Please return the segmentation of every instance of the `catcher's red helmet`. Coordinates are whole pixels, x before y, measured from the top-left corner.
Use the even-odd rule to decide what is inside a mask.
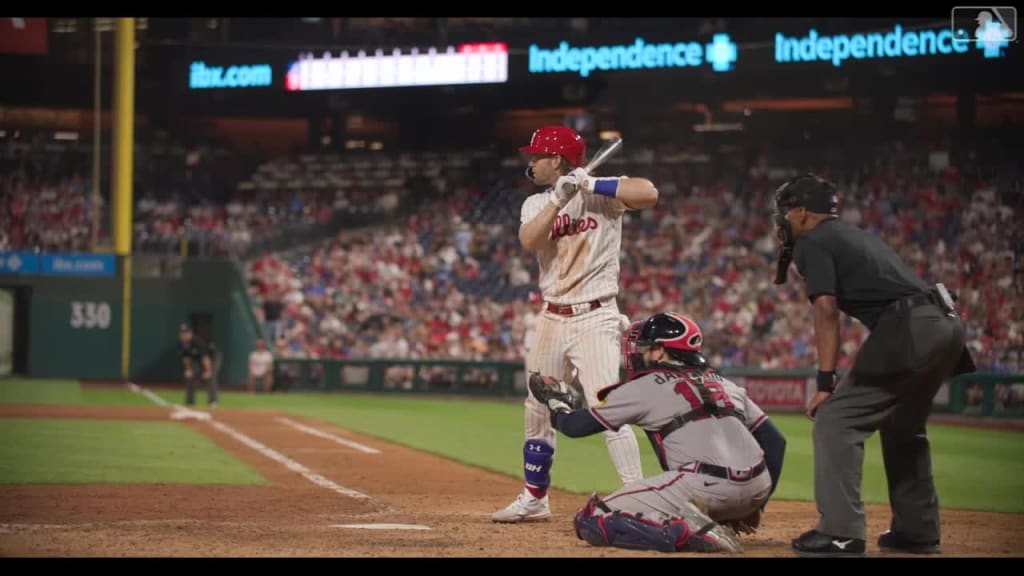
[[[529,145],[521,147],[520,151],[529,154],[554,154],[566,157],[572,165],[577,167],[583,164],[585,153],[585,143],[581,136],[574,130],[568,127],[560,125],[552,125],[539,128],[534,132]]]
[[[627,372],[627,378],[631,378],[632,374],[646,368],[643,359],[644,349],[655,344],[661,344],[672,361],[700,368],[707,368],[708,362],[700,352],[703,342],[702,330],[696,322],[684,315],[673,312],[657,313],[644,321],[635,322],[627,329],[623,339],[623,359]]]

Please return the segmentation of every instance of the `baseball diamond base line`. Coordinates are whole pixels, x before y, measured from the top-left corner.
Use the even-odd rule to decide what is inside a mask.
[[[0,556],[266,557],[271,556],[314,557],[666,557],[659,553],[592,547],[574,537],[571,517],[587,496],[552,490],[552,518],[547,522],[519,525],[494,525],[489,513],[506,505],[521,488],[521,479],[479,469],[305,418],[268,411],[217,409],[215,418],[337,483],[371,495],[388,506],[388,511],[377,510],[366,500],[349,498],[320,487],[198,420],[179,421],[194,428],[266,477],[272,486],[116,485],[0,485]],[[945,556],[1024,556],[1024,546],[1017,536],[1024,528],[1024,515],[943,510],[943,547]],[[762,530],[754,537],[743,537],[746,557],[792,556],[789,540],[813,524],[816,514],[813,502],[771,502]],[[0,417],[78,418],[168,420],[166,407],[5,406],[0,406]],[[279,416],[380,449],[381,454],[366,454],[274,421]],[[885,506],[867,506],[869,534],[877,534],[887,526],[891,515]],[[332,525],[385,523],[429,526],[431,530],[338,529]],[[870,555],[881,555],[872,539],[867,546]]]
[[[238,431],[230,426],[215,420],[210,412],[197,411],[175,404],[174,409],[170,416],[172,420],[183,420],[192,419],[207,422],[215,429],[231,437],[237,441],[253,449],[262,455],[283,465],[288,469],[298,473],[308,480],[317,485],[349,497],[359,499],[371,499],[368,495],[342,486],[320,475],[292,459]],[[150,391],[144,389],[133,383],[129,383],[129,387],[132,391],[143,395],[159,406],[166,407],[170,404]],[[294,426],[298,423],[285,419],[286,423]],[[367,447],[361,446],[362,451],[366,451]]]

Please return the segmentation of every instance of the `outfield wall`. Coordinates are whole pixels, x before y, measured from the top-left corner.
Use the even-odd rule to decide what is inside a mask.
[[[277,358],[274,368],[274,385],[277,390],[290,391],[445,394],[523,398],[526,393],[526,374],[523,362],[474,362],[447,360],[338,360]],[[944,384],[935,398],[934,410],[939,413],[992,417],[1024,418],[1024,374],[1002,375],[977,373],[960,376]],[[802,412],[816,388],[816,373],[815,369],[773,370],[750,368],[723,368],[721,372],[747,390],[752,399],[766,410],[777,412]]]
[[[224,354],[219,381],[230,386],[246,383],[248,357],[260,332],[240,265],[229,259],[187,259],[170,263],[166,256],[157,260],[135,255],[132,268],[129,378],[136,381],[176,381],[180,379],[180,363],[176,355],[177,331],[182,322],[197,322],[197,333],[206,332]],[[101,277],[74,275],[53,276],[29,271],[0,274],[0,287],[22,303],[16,313],[28,315],[23,328],[13,330],[14,348],[22,347],[25,355],[24,375],[42,378],[72,378],[94,380],[122,380],[122,347],[124,336],[123,260],[118,258],[116,271]]]

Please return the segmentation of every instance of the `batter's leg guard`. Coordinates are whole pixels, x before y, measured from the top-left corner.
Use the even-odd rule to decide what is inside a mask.
[[[742,552],[731,542],[725,541],[719,536],[723,528],[709,519],[705,525],[693,526],[684,518],[673,518],[664,522],[658,522],[632,513],[621,511],[610,511],[594,494],[587,503],[574,517],[574,526],[578,537],[595,546],[609,546],[639,550],[655,550],[663,552]]]
[[[550,472],[553,462],[554,448],[544,440],[528,439],[524,444],[524,476],[528,486],[545,492],[550,484]]]

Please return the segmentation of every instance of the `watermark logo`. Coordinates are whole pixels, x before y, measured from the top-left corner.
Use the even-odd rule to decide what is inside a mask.
[[[1010,43],[1017,41],[1017,11],[1015,7],[1009,6],[962,6],[953,8],[951,18],[951,29],[955,43],[972,44],[978,49],[982,51],[985,58],[997,58],[1002,56]]]

